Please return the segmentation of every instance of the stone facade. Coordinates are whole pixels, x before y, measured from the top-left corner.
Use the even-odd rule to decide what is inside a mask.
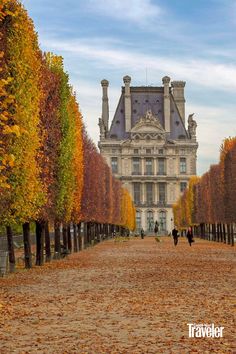
[[[160,233],[170,232],[173,227],[173,221],[172,204],[176,201],[187,186],[189,178],[196,174],[196,157],[198,145],[196,138],[196,122],[193,118],[193,114],[188,117],[188,128],[185,127],[185,102],[184,93],[185,81],[172,81],[170,87],[170,78],[166,75],[162,80],[163,86],[158,87],[148,86],[134,87],[130,86],[131,80],[130,76],[124,76],[124,84],[114,117],[109,128],[108,90],[109,82],[105,79],[101,83],[103,91],[102,104],[102,116],[99,120],[100,134],[99,149],[116,177],[120,179],[133,197],[136,207],[136,215],[137,231],[142,227],[148,232],[153,232],[154,224],[158,221]]]

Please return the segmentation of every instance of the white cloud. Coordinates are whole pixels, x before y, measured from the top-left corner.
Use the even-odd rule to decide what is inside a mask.
[[[161,14],[162,12],[161,8],[157,5],[152,4],[151,0],[131,0],[127,1],[123,0],[89,0],[85,6],[91,11],[108,17],[122,21],[130,21],[135,23],[139,25],[142,24],[147,24],[151,22]]]
[[[64,41],[63,40],[59,41],[55,39],[42,39],[42,44],[51,50],[56,50],[62,53],[69,53],[93,62],[97,65],[110,65],[114,68],[126,70],[137,73],[139,76],[141,70],[143,71],[145,67],[150,68],[153,74],[157,74],[156,76],[167,74],[171,76],[175,79],[183,79],[198,85],[215,89],[225,90],[232,92],[233,89],[236,89],[236,66],[222,63],[218,63],[200,59],[183,58],[181,60],[168,57],[147,55],[142,53],[131,51],[98,46],[93,43],[91,44],[84,44],[84,41],[76,40],[72,42],[68,40]]]
[[[230,136],[236,136],[236,128],[235,124],[236,120],[236,116],[234,107],[223,108],[219,107],[209,106],[204,106],[195,104],[187,103],[187,108],[188,112],[196,112],[196,120],[198,125],[197,130],[197,139],[199,143],[198,156],[198,173],[201,174],[209,169],[210,164],[219,163],[219,153],[220,147],[224,139]]]
[[[65,57],[76,59],[78,61],[85,60],[89,63],[88,70],[101,69],[107,68],[108,79],[111,68],[129,75],[131,72],[135,80],[143,83],[143,74],[145,66],[150,68],[152,78],[149,80],[155,85],[160,83],[161,79],[161,75],[168,74],[174,79],[181,79],[185,80],[190,84],[197,86],[207,93],[208,87],[210,90],[217,89],[230,93],[236,89],[236,66],[212,62],[209,60],[196,59],[194,60],[186,58],[181,61],[168,57],[146,55],[146,54],[117,49],[115,49],[111,46],[112,42],[106,44],[104,48],[98,47],[94,41],[86,43],[84,40],[68,41],[60,41],[52,39],[48,40],[42,39],[43,45],[50,49],[63,53]],[[202,105],[187,101],[185,110],[189,113],[195,112],[198,125],[197,134],[199,144],[198,157],[198,173],[201,174],[207,170],[210,164],[218,163],[219,159],[219,149],[223,139],[229,136],[236,136],[236,130],[235,123],[236,119],[234,106],[220,107],[208,105]],[[97,124],[98,118],[101,114],[101,88],[99,82],[89,81],[85,81],[81,75],[79,81],[73,86],[76,90],[82,111],[89,131],[92,138],[97,142],[99,137],[99,132]],[[112,120],[119,97],[120,93],[120,86],[112,87],[109,87],[110,121]],[[218,104],[225,104],[222,101]],[[73,82],[73,74],[71,78]]]

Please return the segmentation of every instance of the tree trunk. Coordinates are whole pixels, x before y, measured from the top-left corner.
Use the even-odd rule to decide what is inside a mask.
[[[220,242],[220,223],[218,223],[217,226],[217,242]]]
[[[82,242],[81,227],[81,222],[77,224],[78,234],[78,250],[81,251],[82,249]]]
[[[223,242],[223,234],[222,223],[220,223],[220,241]]]
[[[231,234],[231,245],[234,246],[234,232],[233,223],[231,223],[230,228],[231,233],[230,231]]]
[[[231,225],[227,224],[227,244],[230,244],[230,238],[231,240],[230,233],[230,226]]]
[[[60,235],[60,223],[57,221],[55,221],[54,224],[54,240],[55,238],[54,245],[54,250],[55,254],[54,256],[56,259],[58,254],[58,258],[60,258],[61,252]]]
[[[71,254],[72,251],[72,241],[71,237],[70,224],[68,224],[67,227],[67,235],[68,245],[68,249]]]
[[[31,247],[30,230],[30,224],[28,223],[24,223],[23,226],[23,232],[24,250],[25,264],[25,268],[30,269],[28,268],[32,268],[32,260]]]
[[[225,224],[223,224],[223,240],[225,244],[226,242],[226,233]]]
[[[63,235],[63,239],[64,251],[68,251],[68,242],[67,229],[67,225],[63,223],[63,229],[62,231]]]
[[[48,221],[46,222],[45,223],[45,241],[46,257],[46,262],[50,262],[51,260],[51,255],[50,240],[49,225]]]
[[[87,222],[87,224],[86,222],[87,228],[86,237],[87,235],[86,240],[86,245],[89,245],[90,243],[90,238],[91,240],[90,233],[90,222]]]
[[[86,248],[87,240],[87,224],[85,221],[83,224],[83,230],[84,244],[84,248]]]
[[[74,222],[73,227],[73,246],[74,252],[78,252],[78,243],[77,230],[77,226]]]
[[[15,257],[14,246],[13,239],[12,228],[9,226],[6,227],[7,239],[8,245],[9,263],[9,270],[11,273],[15,271]]]
[[[43,265],[44,261],[44,251],[44,222],[40,221],[36,221],[36,265],[39,266]]]

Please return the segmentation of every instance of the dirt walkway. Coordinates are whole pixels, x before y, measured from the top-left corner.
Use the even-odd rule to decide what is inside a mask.
[[[73,254],[66,261],[54,261],[48,266],[21,272],[0,280],[0,353],[34,353],[57,354],[88,353],[94,354],[107,353],[132,353],[176,353],[180,354],[195,353],[234,353],[233,338],[235,327],[233,320],[233,297],[235,293],[235,257],[234,249],[230,246],[199,240],[190,248],[185,239],[181,239],[176,249],[169,238],[162,238],[162,243],[157,243],[153,237],[137,239],[118,243],[110,240],[77,254]],[[225,327],[222,338],[188,338],[188,323],[202,323]]]

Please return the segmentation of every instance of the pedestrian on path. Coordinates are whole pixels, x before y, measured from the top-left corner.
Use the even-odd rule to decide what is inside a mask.
[[[172,234],[174,241],[174,245],[177,246],[178,242],[178,238],[179,236],[178,231],[174,225],[174,229],[172,230]]]
[[[145,229],[141,228],[141,238],[144,239],[144,230]]]
[[[193,242],[194,242],[192,229],[193,228],[189,227],[187,233],[186,237],[187,237],[190,247]]]
[[[159,224],[156,220],[154,230],[155,235],[156,237],[159,230]]]

